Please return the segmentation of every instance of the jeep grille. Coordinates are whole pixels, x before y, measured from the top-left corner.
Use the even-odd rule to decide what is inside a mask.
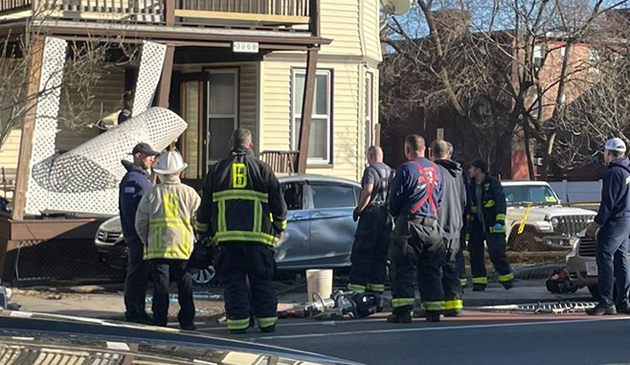
[[[559,221],[557,228],[553,230],[567,237],[574,237],[583,230],[586,229],[587,225],[593,220],[593,216],[587,215],[572,215],[568,216],[560,216],[556,217]]]
[[[116,243],[120,237],[121,236],[121,232],[112,232],[100,231],[100,229],[97,233],[97,239],[101,242],[112,245]]]

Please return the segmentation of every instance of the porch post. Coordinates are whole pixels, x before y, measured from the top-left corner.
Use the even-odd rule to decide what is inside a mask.
[[[166,50],[162,72],[160,80],[159,88],[158,93],[158,106],[166,108],[170,107],[169,106],[169,99],[173,67],[175,46],[171,43],[169,43]]]
[[[24,216],[29,177],[30,161],[32,157],[33,142],[38,98],[45,42],[44,38],[35,38],[32,43],[28,61],[26,103],[26,112],[23,117],[21,138],[17,170],[16,175],[16,184],[13,199],[13,207],[12,220],[22,220]]]
[[[307,52],[307,63],[306,76],[301,115],[302,116],[298,148],[298,164],[297,171],[300,173],[306,173],[306,168],[309,148],[312,113],[315,85],[315,78],[317,67],[318,49],[309,49]]]

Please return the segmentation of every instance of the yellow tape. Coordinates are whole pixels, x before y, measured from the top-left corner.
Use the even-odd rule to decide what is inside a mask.
[[[524,230],[529,211],[532,206],[532,204],[530,203],[527,208],[523,218],[519,226],[517,233],[520,235]]]

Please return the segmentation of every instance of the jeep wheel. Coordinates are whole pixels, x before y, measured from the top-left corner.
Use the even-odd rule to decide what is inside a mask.
[[[207,285],[213,282],[216,278],[216,270],[212,264],[205,269],[194,271],[191,275],[193,284],[198,285]]]

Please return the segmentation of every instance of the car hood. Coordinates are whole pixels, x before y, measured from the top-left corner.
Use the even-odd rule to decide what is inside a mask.
[[[549,220],[554,217],[564,217],[568,216],[581,217],[588,217],[593,218],[597,214],[592,211],[584,209],[572,207],[556,206],[532,206],[527,214],[526,221],[530,222],[535,221],[542,221]],[[507,212],[507,220],[516,221],[522,220],[528,207],[508,207]]]
[[[100,364],[139,363],[171,365],[180,364],[242,364],[275,363],[282,364],[306,362],[312,364],[358,364],[349,361],[312,353],[275,347],[167,328],[162,328],[86,318],[58,315],[23,312],[1,311],[0,316],[0,352],[16,354],[5,365],[15,365],[22,364],[23,356],[42,358],[49,356],[63,356],[66,363],[82,363],[87,360],[100,360]]]

